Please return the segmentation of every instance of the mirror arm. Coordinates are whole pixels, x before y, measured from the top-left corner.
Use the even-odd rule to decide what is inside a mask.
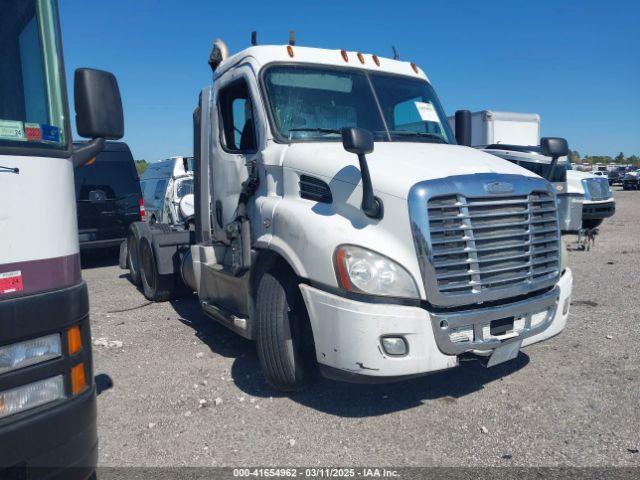
[[[105,143],[105,138],[99,137],[75,147],[74,147],[72,155],[74,167],[78,167],[83,165],[100,153],[104,147]]]
[[[557,164],[558,162],[559,157],[555,156],[551,158],[553,159],[552,160],[550,166],[549,172],[547,176],[547,180],[550,181],[553,177],[554,172]]]
[[[383,206],[381,200],[373,195],[373,190],[372,183],[365,155],[359,152],[358,156],[362,181],[362,201],[361,208],[368,217],[376,219],[381,219],[383,215]]]

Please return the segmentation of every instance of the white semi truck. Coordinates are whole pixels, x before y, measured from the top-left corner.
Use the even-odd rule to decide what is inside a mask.
[[[606,176],[606,167],[603,167],[605,174],[597,175],[574,171],[568,158],[561,158],[551,169],[552,159],[542,155],[540,144],[540,115],[535,113],[524,113],[483,110],[471,113],[471,132],[469,145],[505,159],[524,167],[550,180],[554,185],[557,194],[561,228],[563,233],[573,233],[594,228],[600,225],[604,219],[612,216],[615,212],[615,201]],[[448,120],[451,127],[455,129],[455,117],[451,116]]]
[[[216,41],[210,59],[214,83],[202,90],[194,115],[195,199],[195,230],[179,230],[135,222],[130,231],[129,249],[123,244],[121,263],[150,300],[166,300],[179,290],[194,290],[205,313],[255,343],[266,380],[282,391],[304,388],[318,364],[324,376],[354,381],[386,381],[451,368],[468,356],[485,360],[488,367],[515,358],[520,348],[552,337],[565,328],[573,280],[561,245],[555,196],[551,184],[528,170],[473,148],[458,146],[434,91],[423,71],[414,64],[351,51],[299,47],[292,45],[250,47],[230,57],[222,41]],[[544,139],[544,152],[555,157],[567,155],[565,140]]]

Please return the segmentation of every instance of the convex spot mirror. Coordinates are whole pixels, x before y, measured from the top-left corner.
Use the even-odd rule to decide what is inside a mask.
[[[191,218],[195,214],[194,201],[194,194],[187,194],[180,199],[179,206],[179,210],[181,215],[185,220]]]

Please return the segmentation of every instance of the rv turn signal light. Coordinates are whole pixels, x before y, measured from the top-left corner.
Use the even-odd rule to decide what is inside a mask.
[[[82,342],[80,328],[77,326],[75,326],[70,328],[67,332],[68,350],[71,355],[75,354],[81,350],[82,346]]]
[[[76,395],[82,392],[87,386],[85,375],[84,363],[81,363],[71,368],[71,384],[72,394]]]

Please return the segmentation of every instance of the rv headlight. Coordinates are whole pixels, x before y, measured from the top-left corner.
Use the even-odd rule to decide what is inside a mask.
[[[61,341],[59,333],[46,336],[0,347],[0,374],[50,360],[61,356]]]
[[[335,264],[338,283],[345,290],[383,296],[418,298],[419,294],[417,287],[409,272],[396,262],[384,256],[367,249],[351,245],[342,245],[335,250]]]

